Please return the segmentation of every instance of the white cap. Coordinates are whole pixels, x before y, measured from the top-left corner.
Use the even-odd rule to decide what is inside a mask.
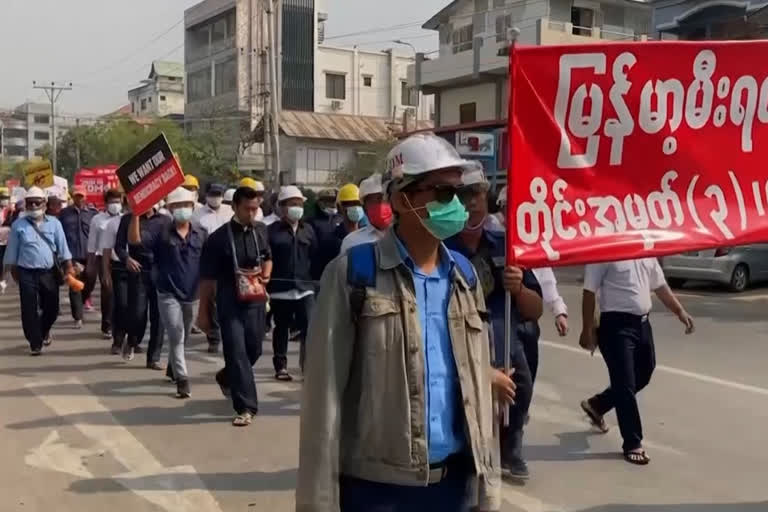
[[[505,185],[500,191],[498,194],[497,203],[499,205],[506,204],[507,200],[507,186]]]
[[[184,203],[189,202],[194,203],[196,199],[197,195],[195,192],[187,190],[182,187],[178,187],[167,196],[166,201],[167,205],[171,205],[179,203]]]
[[[485,185],[487,189],[488,185],[484,170],[481,163],[477,161],[471,161],[472,167],[471,169],[466,170],[462,176],[462,182],[464,186],[469,186],[479,184]]]
[[[256,180],[255,183],[252,188],[258,192],[263,192],[265,191],[265,187],[264,184],[260,181]]]
[[[233,200],[234,194],[236,189],[232,188],[226,190],[223,196],[223,201],[228,202],[232,202]]]
[[[374,194],[383,194],[382,178],[382,174],[376,173],[361,181],[359,188],[360,196],[362,201],[366,196]]]
[[[303,195],[301,191],[298,187],[293,185],[287,186],[281,186],[278,196],[278,203],[282,202],[289,199],[298,198],[306,200],[305,196]]]
[[[46,199],[46,194],[44,190],[38,187],[33,186],[28,189],[25,196],[25,199],[30,199],[35,198],[42,199]]]
[[[386,160],[387,181],[401,178],[405,176],[415,176],[437,170],[456,167],[466,170],[470,170],[473,164],[469,161],[461,158],[454,147],[444,139],[432,133],[419,133],[410,136],[398,143],[389,153]]]

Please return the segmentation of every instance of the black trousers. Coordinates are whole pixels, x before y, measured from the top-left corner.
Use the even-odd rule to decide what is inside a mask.
[[[101,294],[100,298],[101,302],[101,329],[102,333],[107,333],[112,331],[113,315],[113,290],[108,290],[105,285],[103,265],[102,264],[102,256],[96,256],[96,262],[98,270],[97,274],[100,284],[100,288]]]
[[[59,314],[59,289],[52,270],[27,269],[18,266],[19,288],[23,331],[31,349],[42,349],[44,339],[48,337],[51,329]]]
[[[222,338],[221,329],[218,318],[217,309],[217,301],[215,296],[214,296],[210,305],[212,318],[211,319],[211,324],[210,329],[206,336],[209,345],[214,346],[218,346],[220,343]]]
[[[531,336],[523,336],[521,340],[525,356],[530,371],[531,381],[535,384],[539,363],[539,338]]]
[[[135,348],[142,343],[148,320],[150,325],[150,334],[147,352],[147,365],[160,361],[163,342],[163,332],[159,314],[157,294],[150,272],[145,271],[138,273],[128,273],[129,316],[130,320],[127,331],[129,341]]]
[[[131,314],[130,301],[132,300],[129,294],[129,274],[127,270],[114,268],[111,271],[113,292],[112,315],[112,333],[113,345],[121,347],[126,338],[131,318]]]
[[[77,321],[82,321],[84,317],[84,302],[90,299],[92,293],[95,287],[97,275],[92,273],[84,273],[81,277],[84,281],[84,287],[82,291],[79,292],[73,291],[70,287],[69,294],[72,318]],[[76,260],[75,262],[79,263],[85,267],[87,261],[83,260]]]
[[[501,443],[501,453],[502,461],[510,461],[522,458],[523,434],[525,424],[533,396],[533,382],[532,375],[522,342],[517,341],[512,345],[511,356],[511,367],[515,369],[513,380],[517,386],[515,404],[510,406],[509,425],[504,427],[502,422],[500,439]]]
[[[287,368],[287,356],[289,336],[289,331],[293,329],[299,331],[300,351],[300,366],[303,371],[306,339],[308,324],[314,302],[314,295],[309,295],[301,299],[293,300],[271,299],[270,303],[275,325],[273,333],[273,363],[275,372]]]
[[[229,304],[221,304],[218,310],[219,323],[221,328],[221,336],[225,367],[216,374],[216,381],[225,388],[229,388],[234,409],[237,414],[248,412],[255,414],[258,410],[258,403],[257,392],[253,372],[253,366],[262,355],[262,344],[265,333],[265,325],[266,309],[265,305]]]
[[[615,407],[623,442],[624,452],[639,448],[642,444],[643,435],[640,415],[635,394],[648,385],[656,365],[655,350],[652,329],[647,315],[643,316],[621,313],[606,312],[601,314],[598,335],[598,344],[609,372],[610,387],[603,392],[591,398],[590,403],[599,414],[605,414]]]

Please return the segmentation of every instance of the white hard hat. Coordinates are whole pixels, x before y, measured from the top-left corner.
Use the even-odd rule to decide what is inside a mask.
[[[282,202],[289,199],[298,198],[303,200],[307,200],[306,199],[302,192],[297,186],[290,185],[288,186],[281,186],[278,196],[278,203]]]
[[[231,202],[233,201],[233,197],[236,189],[232,188],[226,190],[223,196],[223,201],[227,202]]]
[[[265,187],[263,183],[260,181],[256,180],[255,183],[256,184],[252,187],[258,192],[263,192],[265,191]]]
[[[46,199],[46,194],[44,190],[38,187],[33,186],[28,189],[25,196],[25,199],[30,199],[34,198],[41,199]]]
[[[383,194],[382,178],[381,174],[376,173],[361,181],[359,188],[360,198],[362,201],[367,195],[378,194]]]
[[[186,189],[182,187],[178,187],[167,196],[166,201],[167,205],[171,206],[173,204],[190,202],[194,203],[196,199],[197,194],[194,192]]]
[[[475,160],[476,161],[471,161],[472,168],[465,171],[462,177],[462,182],[464,186],[469,186],[479,184],[484,185],[488,188],[488,183],[485,174],[484,170],[481,163]]]
[[[498,194],[497,203],[499,205],[506,204],[507,200],[507,186],[505,185],[500,191]]]
[[[463,170],[470,170],[473,164],[469,161],[461,158],[454,147],[444,139],[432,133],[419,133],[410,136],[398,143],[389,153],[386,160],[387,181],[401,178],[405,176],[415,176],[437,170],[449,168],[459,168]]]

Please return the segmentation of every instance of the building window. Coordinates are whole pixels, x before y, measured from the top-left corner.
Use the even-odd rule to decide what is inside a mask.
[[[454,31],[452,35],[452,45],[454,54],[471,50],[473,47],[473,30],[474,26],[471,24],[459,28]]]
[[[237,89],[237,62],[235,57],[216,63],[215,68],[215,93],[217,96],[223,94],[236,91]]]
[[[34,138],[35,140],[44,141],[48,141],[50,138],[50,133],[46,131],[35,131],[34,134]]]
[[[326,97],[332,99],[345,99],[345,75],[342,74],[326,73]]]
[[[133,102],[131,102],[131,113],[135,113],[135,103]]]
[[[140,109],[141,111],[145,111],[147,108],[147,102],[146,98],[140,100]]]
[[[418,106],[418,91],[409,87],[406,81],[401,81],[401,104],[404,106]]]
[[[511,14],[497,16],[495,21],[496,27],[496,42],[505,42],[507,39],[507,30],[512,28],[512,18]]]
[[[162,95],[160,97],[160,101],[166,101],[166,96]]]
[[[581,7],[571,7],[571,21],[573,25],[573,34],[588,37],[592,36],[592,27],[594,26],[595,16],[595,10]]]
[[[50,120],[50,116],[46,115],[34,115],[34,123],[39,124],[49,124]]]
[[[200,70],[188,74],[188,101],[192,102],[206,99],[211,97],[211,70],[208,66]]]
[[[331,173],[339,170],[340,166],[339,157],[339,151],[335,149],[312,148],[308,148],[306,153],[307,155],[307,183],[324,184],[328,183],[331,177]]]
[[[5,146],[5,154],[8,156],[17,156],[26,157],[28,154],[28,149],[24,146]]]
[[[468,123],[476,122],[476,102],[468,103],[459,105],[459,121],[461,124]]]
[[[27,130],[23,129],[12,129],[8,128],[3,130],[4,137],[7,139],[12,138],[19,138],[26,139],[28,135]]]
[[[150,105],[152,102],[152,97],[148,97],[148,99],[147,100]]]
[[[190,52],[194,53],[197,57],[208,54],[208,50],[210,43],[210,25],[202,25],[189,30],[188,45]]]
[[[363,76],[363,85],[366,87],[372,87],[372,76]]]

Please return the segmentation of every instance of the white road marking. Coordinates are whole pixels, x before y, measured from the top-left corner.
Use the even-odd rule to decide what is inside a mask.
[[[42,402],[60,416],[75,416],[87,414],[95,414],[101,416],[98,423],[75,422],[74,426],[84,435],[105,451],[109,452],[128,472],[112,477],[128,489],[167,512],[185,512],[192,510],[199,512],[221,512],[219,505],[191,466],[165,468],[142,443],[136,439],[130,431],[118,423],[107,408],[75,377],[61,381],[32,383],[25,386],[33,391],[42,386],[57,386],[61,392],[71,390],[70,394],[62,393],[52,394],[36,393]],[[75,450],[60,450],[56,454],[66,460],[59,465],[69,468],[76,468],[82,454]]]
[[[63,442],[57,430],[53,430],[39,446],[26,455],[25,460],[27,465],[37,468],[65,473],[83,478],[93,478],[93,476],[83,463],[84,459],[92,456],[104,454],[104,450],[96,448],[86,449],[74,448]]]
[[[502,499],[517,508],[527,512],[564,512],[564,509],[547,504],[536,498],[528,495],[517,490],[507,483],[503,483],[501,491]]]
[[[752,393],[764,396],[768,396],[768,389],[752,385],[745,384],[715,377],[664,365],[657,365],[656,370],[710,384],[718,385],[729,388],[734,390]],[[587,356],[591,356],[588,352],[578,347],[569,346],[561,343],[548,341],[544,340],[540,340],[540,344],[548,347],[575,353]]]
[[[675,294],[679,297],[697,299],[714,299],[741,302],[753,302],[768,301],[768,294],[763,293],[752,295],[740,295],[726,294],[724,293],[718,294],[710,292],[705,292],[697,293],[693,291],[675,291]]]

